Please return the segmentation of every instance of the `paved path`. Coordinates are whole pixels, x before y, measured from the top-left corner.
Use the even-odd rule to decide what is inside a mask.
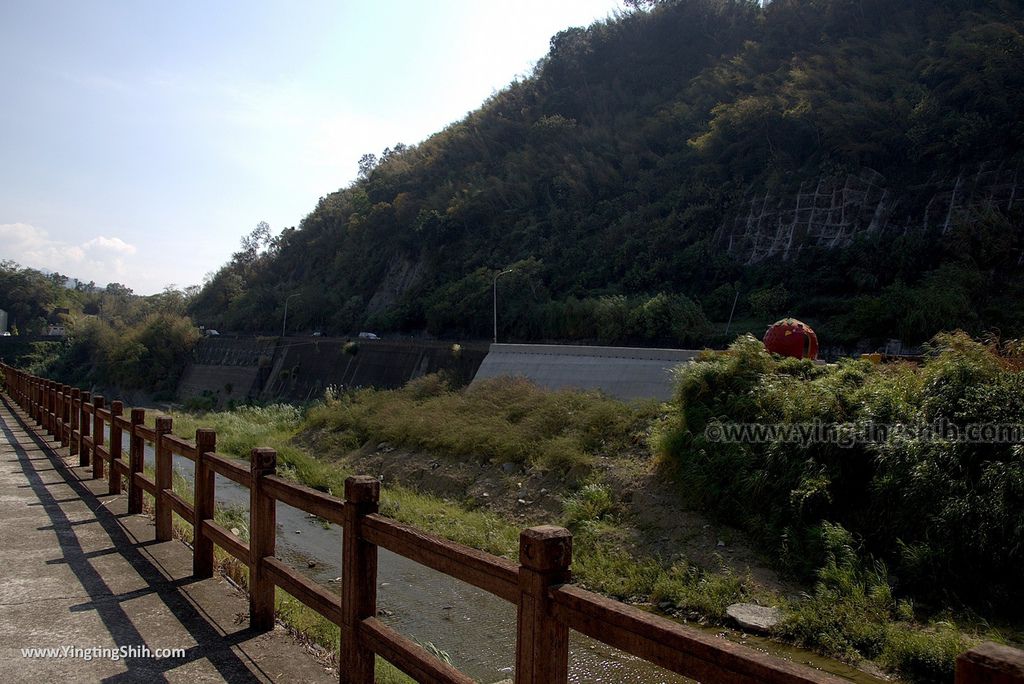
[[[247,627],[247,598],[221,578],[196,581],[191,578],[191,553],[180,541],[154,543],[153,525],[147,516],[126,514],[126,497],[106,495],[106,481],[89,481],[85,469],[69,465],[65,449],[58,452],[33,429],[12,402],[0,403],[0,682],[103,681],[107,682],[172,681],[205,682],[333,682],[337,680],[279,626],[272,633],[256,634]],[[25,658],[22,648],[61,648],[67,646],[79,649],[182,648],[185,656],[165,658],[57,657]]]

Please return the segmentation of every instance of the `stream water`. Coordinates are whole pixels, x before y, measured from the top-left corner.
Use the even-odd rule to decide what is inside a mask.
[[[378,563],[378,617],[398,632],[424,645],[430,643],[450,656],[452,664],[473,678],[486,684],[512,677],[515,652],[515,606],[492,595],[381,548]],[[340,589],[337,579],[341,574],[342,528],[328,524],[280,501],[277,505],[277,556],[298,571],[328,587]],[[691,681],[575,632],[570,635],[570,683],[605,683],[668,684]],[[858,682],[880,681],[853,667],[801,650],[725,629],[705,630],[763,651],[809,665]],[[250,491],[217,474],[216,479],[216,498],[218,506],[233,506],[248,511]],[[174,456],[174,470],[191,483],[195,465],[185,457]],[[152,466],[156,457],[150,444],[146,444],[145,464]]]

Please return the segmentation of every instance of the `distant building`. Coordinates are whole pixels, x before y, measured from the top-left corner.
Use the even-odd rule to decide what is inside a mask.
[[[63,337],[67,335],[65,326],[61,325],[53,324],[47,325],[46,334],[48,336],[56,336]]]
[[[4,310],[0,309],[0,333],[7,332],[8,328],[8,313]]]

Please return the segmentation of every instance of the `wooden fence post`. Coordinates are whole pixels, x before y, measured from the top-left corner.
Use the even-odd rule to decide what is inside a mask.
[[[51,416],[52,408],[51,382],[48,380],[43,380],[43,424],[44,432],[48,434],[52,432]]]
[[[193,576],[198,579],[213,577],[214,542],[204,534],[203,521],[214,519],[215,499],[215,474],[204,454],[216,452],[216,431],[200,428],[195,432],[196,456],[196,465],[194,481],[194,503],[195,517],[193,551]]]
[[[362,517],[379,511],[380,482],[372,476],[351,476],[345,480],[345,495],[342,564],[342,601],[343,623],[341,629],[339,656],[340,681],[344,684],[373,684],[375,657],[372,650],[362,645],[359,640],[359,630],[362,620],[376,615],[377,563],[377,547],[361,539]]]
[[[123,403],[119,401],[113,401],[110,408],[111,417],[110,426],[110,437],[108,449],[110,454],[108,494],[121,494],[121,471],[115,466],[115,462],[121,462],[123,444],[122,435],[122,428],[118,425],[117,418],[123,414]]]
[[[99,411],[105,407],[105,400],[103,396],[96,395],[93,399],[93,419],[92,423],[93,447],[91,456],[92,460],[92,475],[93,479],[101,479],[104,475],[104,462],[98,451],[104,446],[104,422],[101,417]]]
[[[72,434],[69,435],[69,454],[72,456],[78,454],[79,446],[78,438],[73,434],[79,430],[80,414],[80,400],[81,391],[77,388],[73,388],[71,392],[72,396],[72,402],[70,408],[70,421]]]
[[[53,402],[51,381],[47,380],[44,380],[44,392],[43,399],[44,409],[43,420],[44,432],[47,434],[52,434],[52,406]]]
[[[89,465],[90,450],[85,448],[84,439],[90,436],[90,417],[86,410],[86,406],[90,401],[90,393],[83,391],[80,396],[81,396],[79,428],[80,435],[78,452],[79,458],[79,466],[83,467]]]
[[[1024,684],[1024,651],[991,642],[986,642],[956,657],[955,684]]]
[[[144,463],[144,439],[136,434],[136,426],[143,424],[145,420],[145,410],[140,408],[133,408],[130,413],[130,420],[132,427],[129,437],[129,462],[128,513],[133,514],[140,514],[143,510],[143,490],[136,481],[135,475],[143,473]]]
[[[154,447],[155,451],[155,486],[156,490],[155,503],[156,532],[155,536],[157,541],[169,541],[172,537],[172,509],[167,497],[167,492],[173,488],[173,456],[170,450],[165,445],[164,436],[172,431],[172,419],[164,416],[156,418]]]
[[[60,386],[54,379],[52,392],[53,402],[53,413],[50,417],[50,430],[53,434],[53,439],[58,442],[60,441]]]
[[[57,435],[56,419],[57,389],[57,385],[55,381],[47,381],[47,413],[46,420],[48,433],[53,436]]]
[[[250,457],[250,569],[249,573],[250,627],[257,630],[268,631],[274,628],[274,583],[266,572],[264,558],[274,556],[276,539],[276,501],[263,490],[262,477],[276,473],[276,451],[268,448],[253,448]]]
[[[45,381],[41,378],[37,378],[36,383],[36,404],[35,408],[36,412],[36,421],[38,426],[45,426]]]
[[[57,430],[53,425],[53,417],[56,411],[56,383],[51,380],[46,380],[46,432],[52,436]]]
[[[45,379],[40,381],[40,412],[41,424],[44,434],[48,431],[48,407],[49,395],[48,386],[49,382]]]
[[[70,443],[70,421],[72,401],[72,390],[70,385],[65,384],[62,388],[63,401],[62,402],[61,429],[61,437],[60,441],[62,447],[68,447]]]
[[[517,627],[515,684],[565,684],[568,673],[568,627],[552,617],[548,595],[549,588],[569,581],[572,550],[572,535],[567,529],[553,526],[539,526],[522,531],[520,537],[519,600],[517,612]]]

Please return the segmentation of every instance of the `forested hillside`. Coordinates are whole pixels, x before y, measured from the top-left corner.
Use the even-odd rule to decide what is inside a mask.
[[[290,294],[290,327],[345,333],[360,329],[483,337],[489,335],[492,278],[500,270],[516,268],[499,281],[503,337],[533,340],[593,340],[609,343],[709,345],[724,340],[723,328],[735,300],[739,325],[752,329],[787,313],[815,324],[826,344],[873,345],[891,337],[915,344],[944,329],[1024,335],[1021,224],[1024,190],[1016,185],[1024,132],[1024,7],[1010,0],[776,0],[764,7],[752,0],[678,0],[647,3],[609,20],[560,32],[530,77],[513,83],[466,117],[416,146],[401,145],[363,158],[357,182],[325,197],[299,225],[273,237],[264,225],[244,240],[243,248],[206,285],[190,309],[199,323],[235,330],[275,330]]]

